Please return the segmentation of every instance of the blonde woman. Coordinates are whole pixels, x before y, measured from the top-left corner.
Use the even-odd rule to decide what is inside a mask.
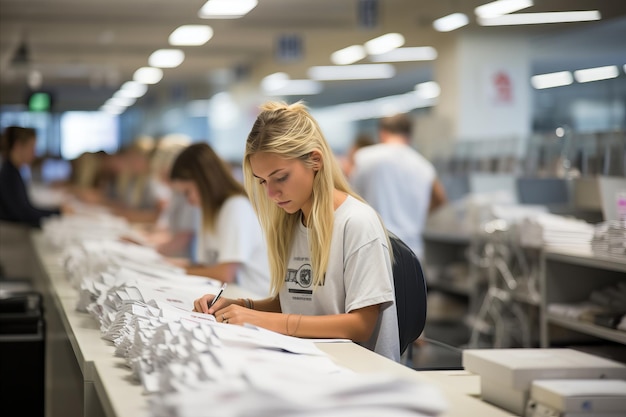
[[[288,335],[307,338],[346,338],[398,362],[400,353],[389,241],[384,227],[376,212],[352,192],[318,125],[302,103],[288,104],[271,102],[264,105],[248,136],[243,164],[246,188],[266,235],[271,271],[271,297],[259,300],[221,298],[209,309],[213,295],[205,295],[194,302],[194,310],[216,315],[218,321],[233,324],[249,323]]]
[[[243,288],[261,296],[268,295],[270,283],[267,251],[260,225],[243,187],[232,175],[229,168],[207,143],[198,143],[189,146],[180,153],[174,162],[170,176],[174,190],[185,195],[190,204],[201,208],[202,226],[198,234],[197,251],[198,264],[187,266],[187,273],[211,277],[227,283],[234,282]]]

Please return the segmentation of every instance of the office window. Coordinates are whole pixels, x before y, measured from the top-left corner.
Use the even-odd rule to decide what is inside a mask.
[[[69,160],[74,159],[83,153],[90,152],[104,151],[108,153],[113,153],[118,150],[119,142],[119,135],[118,120],[117,116],[111,115],[104,112],[65,112],[61,118],[61,155],[64,159]]]

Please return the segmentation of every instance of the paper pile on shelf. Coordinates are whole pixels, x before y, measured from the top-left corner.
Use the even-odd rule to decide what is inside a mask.
[[[622,259],[626,259],[626,221],[607,221],[596,225],[591,243],[591,245],[593,252],[599,255]]]
[[[547,213],[540,213],[524,218],[520,223],[520,237],[521,243],[525,246],[553,248],[556,249],[566,249],[588,251],[594,234],[594,226],[582,220],[565,217]]]
[[[605,286],[597,289],[591,292],[588,299],[577,303],[552,303],[547,306],[548,313],[564,318],[594,324],[605,327],[622,330],[626,330],[623,322],[626,315],[626,282],[620,282],[614,285]]]

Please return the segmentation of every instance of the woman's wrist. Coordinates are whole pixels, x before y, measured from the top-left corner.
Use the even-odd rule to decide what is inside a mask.
[[[254,303],[250,298],[240,299],[242,298],[238,299],[239,300],[237,301],[242,303],[240,305],[246,308],[254,310]]]

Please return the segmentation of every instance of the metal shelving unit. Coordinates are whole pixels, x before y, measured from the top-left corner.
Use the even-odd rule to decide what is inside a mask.
[[[541,347],[548,347],[552,344],[551,335],[551,329],[555,326],[566,329],[572,330],[578,333],[626,345],[626,332],[590,323],[567,318],[548,312],[548,306],[553,303],[577,303],[588,299],[590,293],[594,290],[626,280],[626,260],[597,255],[590,252],[571,252],[552,250],[546,250],[542,253],[541,288]]]

